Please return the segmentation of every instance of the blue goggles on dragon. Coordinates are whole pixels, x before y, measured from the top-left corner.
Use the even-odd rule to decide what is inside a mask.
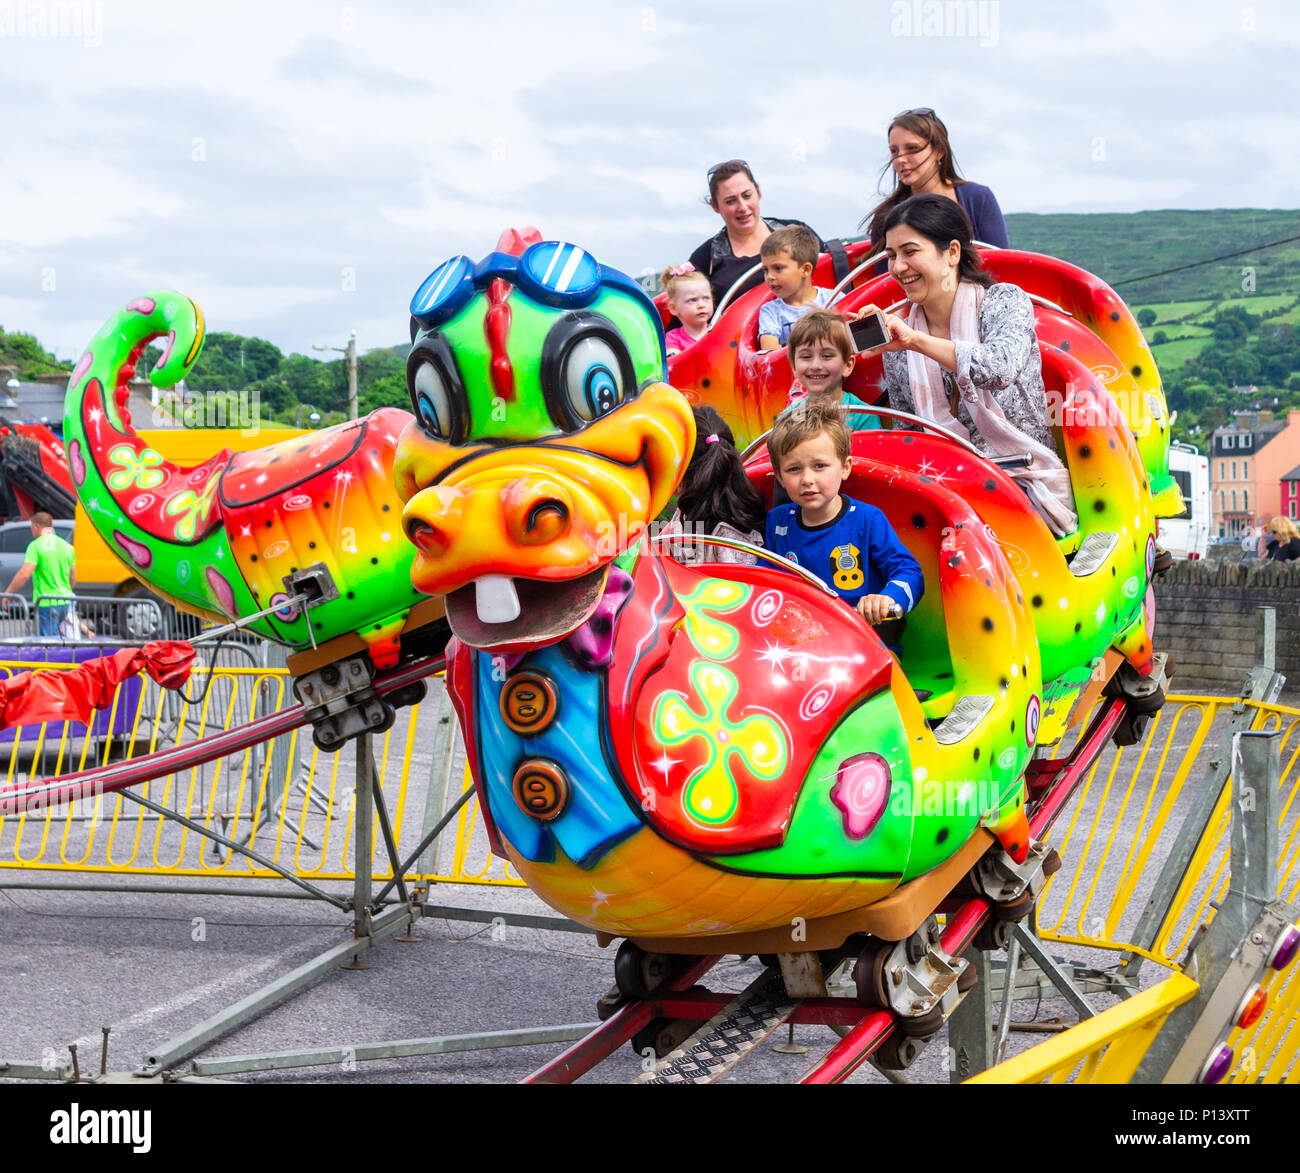
[[[410,314],[424,330],[433,330],[456,316],[477,292],[485,289],[494,278],[506,278],[535,300],[557,309],[580,309],[593,303],[603,287],[614,287],[639,297],[657,318],[657,311],[642,287],[620,272],[603,266],[581,247],[563,242],[543,241],[530,246],[519,256],[493,251],[476,264],[462,254],[443,262],[420,285],[410,303]]]

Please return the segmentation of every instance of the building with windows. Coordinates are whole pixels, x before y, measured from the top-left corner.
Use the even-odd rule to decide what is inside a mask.
[[[1300,518],[1300,464],[1281,477],[1281,506],[1279,511],[1284,515],[1294,521]]]
[[[1294,466],[1300,451],[1300,409],[1288,411],[1285,419],[1277,419],[1270,410],[1236,412],[1232,422],[1214,431],[1211,438],[1210,461],[1212,532],[1221,538],[1238,538],[1255,531],[1283,511],[1283,479]]]

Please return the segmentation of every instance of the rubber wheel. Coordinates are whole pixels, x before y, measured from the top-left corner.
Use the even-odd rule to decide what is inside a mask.
[[[704,1020],[662,1018],[654,1020],[646,1027],[631,1038],[631,1045],[638,1056],[643,1056],[647,1049],[652,1050],[657,1058],[662,1058],[678,1047],[703,1024]],[[703,986],[697,985],[690,988],[690,992],[708,992]]]
[[[925,1039],[930,1037],[943,1027],[945,1016],[941,1008],[936,1007],[923,1015],[912,1017],[902,1017],[897,1020],[897,1030],[907,1037],[917,1039]]]
[[[332,734],[327,733],[320,729],[313,729],[312,735],[313,741],[317,748],[323,752],[333,752],[337,751],[342,743],[334,738]]]
[[[957,979],[957,989],[959,993],[964,993],[968,992],[978,984],[978,972],[975,964],[968,964],[964,970],[962,970]]]
[[[394,710],[418,704],[425,698],[427,691],[426,681],[420,680],[414,682],[386,695],[385,700]]]
[[[1013,922],[998,920],[990,917],[976,934],[973,943],[977,948],[983,951],[1004,950],[1009,946],[1011,939]]]
[[[904,1035],[896,1029],[875,1051],[873,1057],[880,1067],[895,1071],[905,1071],[915,1060],[921,1052],[922,1044],[918,1039]]]
[[[596,1004],[597,1016],[600,1022],[604,1022],[626,1003],[627,999],[616,985],[599,998]]]
[[[887,943],[868,946],[861,951],[853,969],[853,977],[857,992],[857,1000],[860,1005],[873,1008],[889,1009],[889,1001],[885,971],[893,946]]]
[[[1123,715],[1112,736],[1112,741],[1117,747],[1122,748],[1140,743],[1144,735],[1148,714],[1136,712],[1131,705],[1126,705]]]
[[[368,732],[375,733],[385,732],[391,728],[395,722],[396,716],[396,710],[385,701],[381,700],[368,706],[366,710],[365,717]]]
[[[614,967],[615,982],[619,990],[628,998],[641,999],[649,996],[650,991],[646,986],[642,971],[642,961],[647,954],[630,940],[624,940],[616,953]]]
[[[992,913],[999,921],[1012,923],[1021,921],[1030,913],[1036,902],[1035,898],[1031,892],[1027,890],[1020,896],[1010,902],[994,904],[992,908]]]

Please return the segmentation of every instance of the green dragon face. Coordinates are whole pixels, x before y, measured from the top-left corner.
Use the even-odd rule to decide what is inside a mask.
[[[407,534],[418,550],[411,579],[420,591],[447,596],[447,617],[458,637],[475,647],[521,645],[555,638],[582,622],[599,597],[608,563],[636,538],[670,499],[694,446],[694,420],[683,396],[660,381],[665,366],[662,329],[656,309],[638,285],[568,243],[538,242],[517,255],[495,251],[476,265],[459,256],[440,265],[416,292],[411,309],[419,328],[408,360],[407,383],[418,420],[404,432],[395,472]]]

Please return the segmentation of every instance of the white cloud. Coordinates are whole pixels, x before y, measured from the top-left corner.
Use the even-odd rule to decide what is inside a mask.
[[[114,308],[142,290],[172,283],[203,301],[212,328],[256,332],[291,350],[358,330],[363,348],[402,339],[410,291],[441,258],[456,252],[482,256],[507,224],[535,223],[550,235],[570,235],[632,273],[682,259],[719,221],[700,201],[708,164],[737,154],[750,159],[763,186],[766,213],[805,218],[824,234],[850,234],[875,200],[887,122],[898,109],[927,104],[943,114],[964,173],[993,187],[1006,211],[1117,210],[1173,206],[1294,206],[1297,197],[1296,70],[1300,22],[1283,0],[1245,6],[1093,0],[1063,6],[999,0],[995,44],[972,38],[891,36],[902,0],[768,5],[748,3],[413,3],[161,5],[125,0],[104,6],[98,46],[81,37],[1,38],[11,116],[0,125],[0,257],[8,259],[1,310],[7,328],[28,328],[69,356]],[[356,270],[356,292],[340,291],[342,269]],[[57,291],[40,286],[48,268],[57,272]]]

